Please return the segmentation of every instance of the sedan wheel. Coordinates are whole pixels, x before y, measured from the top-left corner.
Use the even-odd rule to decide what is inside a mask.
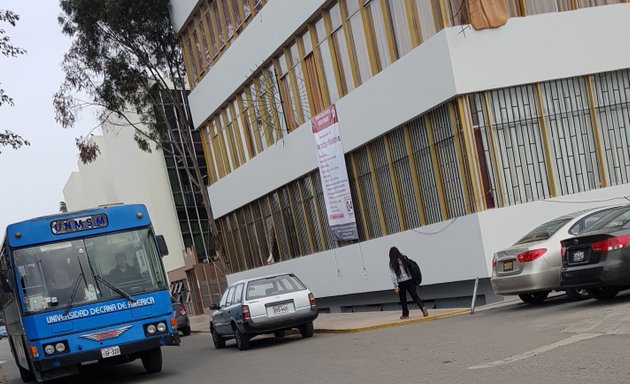
[[[238,349],[242,351],[250,348],[250,339],[248,335],[244,334],[237,329],[239,328],[235,328],[234,332],[236,344],[237,344]]]
[[[286,331],[284,330],[279,330],[274,332],[274,336],[277,338],[281,338],[285,337],[286,333]]]
[[[538,304],[543,302],[548,296],[550,292],[546,291],[547,292],[539,292],[520,294],[519,297],[523,302],[530,304]]]
[[[591,298],[591,296],[588,291],[589,290],[583,289],[570,289],[566,290],[566,292],[567,298],[568,296],[571,300],[580,301],[578,300],[583,300]]]
[[[598,300],[606,300],[614,298],[619,292],[619,289],[616,288],[607,287],[603,288],[589,289],[588,291],[592,297]]]

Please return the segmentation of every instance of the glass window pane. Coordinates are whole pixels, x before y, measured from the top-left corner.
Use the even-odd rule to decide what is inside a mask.
[[[320,52],[322,59],[324,74],[327,84],[330,95],[331,102],[334,102],[339,99],[339,93],[336,82],[334,72],[333,62],[331,57],[329,48],[328,41],[324,40],[319,46]]]
[[[525,0],[525,4],[527,15],[542,14],[542,13],[557,12],[558,10],[556,1],[544,0]]]
[[[432,4],[433,0],[416,0],[416,4],[419,18],[421,33],[422,31],[422,40],[425,41],[435,34],[437,32],[438,26],[436,23],[436,16],[442,17],[439,15],[434,15],[434,5]]]
[[[357,59],[359,73],[362,83],[366,81],[371,77],[371,73],[369,56],[366,37],[360,12],[355,12],[349,16],[349,20],[352,36],[352,40],[354,43],[354,47]],[[361,84],[356,84],[357,86]]]
[[[339,4],[337,2],[329,11],[330,17],[331,19],[332,31],[334,31],[341,26],[342,21]]]
[[[398,57],[402,56],[409,52],[412,48],[412,44],[410,34],[410,27],[408,23],[408,18],[404,1],[396,0],[389,0],[389,6],[392,24],[394,29],[394,33],[397,47]]]
[[[344,83],[348,93],[354,89],[354,85],[351,66],[350,57],[346,42],[345,34],[344,30],[340,27],[333,35],[337,50],[338,62],[343,76],[342,83]]]
[[[378,48],[380,60],[381,70],[391,64],[391,59],[388,48],[387,33],[387,28],[384,21],[383,12],[380,1],[376,0],[372,0],[368,6],[371,12],[375,38]]]
[[[305,55],[307,55],[312,52],[313,48],[310,32],[308,30],[301,36],[304,48]]]

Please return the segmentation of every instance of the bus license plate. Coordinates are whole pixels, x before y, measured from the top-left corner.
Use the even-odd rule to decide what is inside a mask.
[[[101,349],[101,353],[103,358],[107,358],[111,357],[118,356],[121,354],[120,348],[119,346],[115,346],[113,347],[103,348]]]

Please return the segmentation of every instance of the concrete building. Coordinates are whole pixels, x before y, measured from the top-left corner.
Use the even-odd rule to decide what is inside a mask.
[[[492,255],[544,220],[586,207],[621,201],[630,194],[630,53],[623,38],[630,33],[630,6],[623,1],[587,0],[505,0],[510,18],[501,28],[476,31],[467,25],[466,6],[461,0],[171,0],[172,23],[180,37],[192,89],[189,98],[193,123],[201,132],[206,156],[211,203],[222,234],[231,273],[227,281],[282,271],[294,272],[310,286],[322,307],[335,311],[393,308],[397,305],[387,265],[387,250],[394,245],[419,262],[424,274],[422,296],[438,307],[469,303],[475,278],[480,277],[479,302],[497,300],[489,285]],[[310,119],[331,104],[336,106],[359,237],[356,241],[335,242],[330,233]],[[270,253],[276,263],[266,266]]]
[[[78,171],[72,172],[63,190],[64,198],[69,211],[91,208],[101,205],[120,203],[141,203],[146,205],[152,220],[156,233],[164,235],[170,254],[163,259],[166,270],[170,271],[184,266],[184,246],[162,151],[154,150],[150,153],[140,150],[133,138],[133,129],[107,126],[103,130],[103,135],[92,137],[100,149],[100,154],[94,162],[89,164],[78,163]]]

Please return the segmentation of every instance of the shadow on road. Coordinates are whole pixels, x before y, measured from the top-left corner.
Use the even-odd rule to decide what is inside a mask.
[[[508,306],[491,309],[490,311],[495,312],[530,311],[548,308],[554,308],[565,305],[570,305],[574,308],[585,307],[583,308],[602,306],[620,305],[630,303],[630,290],[619,292],[619,295],[614,298],[607,300],[598,300],[594,299],[580,300],[571,300],[564,294],[550,297],[542,303],[538,304],[528,304],[520,302]]]

